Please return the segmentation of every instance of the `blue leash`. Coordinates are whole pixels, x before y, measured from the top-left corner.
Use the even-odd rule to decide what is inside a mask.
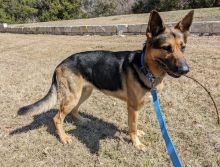
[[[164,138],[166,145],[167,150],[172,162],[174,167],[182,167],[182,164],[180,158],[178,156],[174,146],[171,140],[167,130],[166,127],[160,107],[157,95],[157,91],[156,88],[152,88],[151,90],[151,94],[153,99],[154,106],[157,117],[159,123],[163,138]],[[150,71],[146,72],[146,70],[143,71],[143,72],[147,79],[148,78],[152,83],[161,78],[157,78],[153,76],[154,75],[149,72]],[[144,58],[144,52],[142,52],[141,55],[141,65],[140,69],[142,70],[146,68],[145,67]]]
[[[155,88],[151,90],[151,94],[153,99],[154,106],[156,113],[157,117],[160,127],[163,137],[165,141],[167,150],[168,150],[168,153],[170,157],[174,167],[182,167],[182,164],[180,158],[178,156],[174,146],[171,140],[167,130],[166,127],[160,107],[157,95],[157,91]]]

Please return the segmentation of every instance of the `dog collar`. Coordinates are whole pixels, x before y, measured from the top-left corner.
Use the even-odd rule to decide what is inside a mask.
[[[148,69],[146,65],[145,67],[144,59],[144,55],[145,55],[144,51],[142,51],[140,61],[140,69],[141,71],[150,82],[153,83],[156,81],[160,80],[160,78],[158,77],[152,76],[154,75],[150,72],[149,67]]]

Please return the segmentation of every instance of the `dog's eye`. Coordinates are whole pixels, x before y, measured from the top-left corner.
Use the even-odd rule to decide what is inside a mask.
[[[181,46],[181,51],[184,52],[186,47],[183,43]]]
[[[172,52],[172,48],[171,45],[167,45],[169,46],[162,46],[162,49],[168,52]]]

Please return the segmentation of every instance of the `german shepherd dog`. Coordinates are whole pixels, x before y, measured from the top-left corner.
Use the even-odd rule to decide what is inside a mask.
[[[43,98],[33,104],[20,108],[17,114],[21,115],[33,111],[43,112],[48,110],[57,105],[58,107],[58,111],[53,119],[60,141],[64,144],[71,143],[71,137],[66,134],[63,128],[63,121],[67,114],[71,113],[74,119],[77,120],[83,124],[88,122],[89,120],[79,115],[78,108],[91,95],[93,88],[95,88],[106,94],[117,98],[127,102],[128,120],[129,134],[134,145],[137,149],[145,151],[146,150],[146,146],[140,142],[138,137],[142,132],[137,130],[138,110],[144,105],[146,93],[151,90],[152,82],[147,78],[139,67],[140,63],[141,55],[144,54],[144,65],[146,68],[148,73],[151,73],[155,77],[160,78],[153,84],[156,88],[161,87],[162,81],[166,74],[176,78],[187,73],[189,68],[183,55],[185,49],[190,27],[192,23],[194,11],[190,11],[175,27],[167,27],[157,11],[153,11],[151,12],[146,32],[147,38],[143,50],[133,51],[121,51],[117,52],[105,51],[88,51],[74,54],[63,61],[56,67],[53,77],[51,86],[47,95]]]

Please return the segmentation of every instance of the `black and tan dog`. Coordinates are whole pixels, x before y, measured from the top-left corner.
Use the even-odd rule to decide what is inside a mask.
[[[93,88],[97,89],[108,95],[116,97],[127,102],[129,132],[131,139],[136,148],[143,150],[147,149],[139,140],[138,135],[140,131],[137,130],[138,111],[144,104],[144,98],[146,93],[150,91],[152,83],[149,79],[145,77],[143,70],[140,70],[140,64],[141,54],[144,53],[144,57],[145,69],[155,77],[160,78],[155,82],[154,86],[159,87],[166,73],[173,77],[177,78],[189,71],[189,69],[183,56],[189,31],[193,18],[193,11],[189,12],[175,27],[170,28],[166,27],[158,12],[152,11],[150,15],[148,26],[146,32],[147,39],[143,51],[122,51],[118,52],[104,51],[93,51],[77,53],[65,59],[62,63],[58,65],[54,73],[51,87],[48,93],[44,98],[33,104],[24,107],[19,110],[17,114],[24,114],[31,111],[47,111],[57,104],[59,109],[53,120],[58,134],[62,143],[66,144],[71,142],[71,137],[66,134],[62,126],[64,118],[71,112],[73,117],[84,123],[89,121],[78,114],[78,107],[91,95]]]

